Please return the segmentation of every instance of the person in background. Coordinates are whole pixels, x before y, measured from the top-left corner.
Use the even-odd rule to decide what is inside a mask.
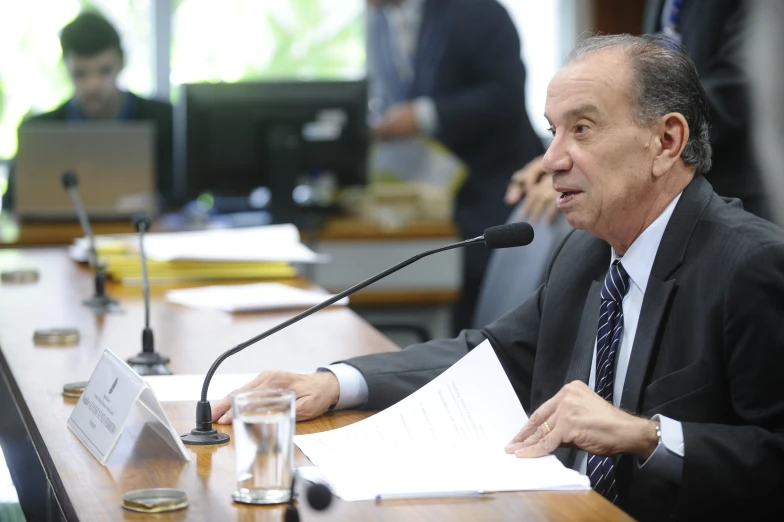
[[[710,104],[712,126],[710,130],[711,143],[714,153],[714,166],[706,176],[718,195],[741,199],[746,210],[766,219],[771,219],[771,210],[762,182],[762,174],[753,149],[749,77],[744,68],[744,39],[748,22],[748,4],[741,0],[646,0],[642,32],[649,34],[659,34],[683,46],[695,64]],[[558,195],[552,188],[551,178],[543,172],[539,156],[514,174],[504,200],[511,206],[528,194],[520,212],[527,218],[536,221],[541,215],[552,221],[556,212],[555,202]]]
[[[367,29],[367,58],[374,112],[380,116],[373,124],[374,138],[381,141],[428,135],[442,142],[469,167],[469,175],[456,197],[454,218],[463,238],[480,236],[487,227],[504,223],[510,211],[497,203],[506,189],[509,173],[544,150],[531,125],[525,107],[525,69],[522,62],[519,35],[507,11],[495,0],[368,0]],[[462,295],[453,312],[452,326],[455,333],[470,325],[481,282],[489,257],[486,248],[464,249]]]
[[[117,79],[124,66],[124,54],[119,36],[115,28],[100,14],[88,11],[82,13],[62,29],[60,37],[63,61],[73,86],[73,96],[53,111],[27,118],[21,125],[39,122],[70,122],[106,120],[139,121],[155,121],[157,138],[156,149],[156,169],[158,190],[164,204],[171,198],[173,187],[172,173],[173,169],[172,107],[168,102],[147,99],[119,88]],[[4,199],[3,208],[13,208],[13,171]]]

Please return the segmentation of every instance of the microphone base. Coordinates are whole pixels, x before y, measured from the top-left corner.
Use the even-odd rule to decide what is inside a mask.
[[[122,312],[122,309],[119,302],[105,295],[101,297],[97,295],[83,301],[83,304],[99,315]]]
[[[181,435],[181,439],[184,444],[191,445],[216,445],[229,442],[230,438],[228,434],[219,432],[213,428],[206,430],[202,430],[195,428],[188,433]]]
[[[141,376],[158,375],[173,375],[167,364],[171,359],[155,352],[141,352],[127,360],[128,365]]]

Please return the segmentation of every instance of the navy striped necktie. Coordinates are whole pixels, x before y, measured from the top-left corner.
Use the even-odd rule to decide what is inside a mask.
[[[600,318],[597,336],[596,353],[595,393],[612,404],[613,400],[614,375],[616,352],[620,348],[623,326],[623,319],[622,300],[629,287],[629,276],[618,259],[612,265],[605,279],[601,294]],[[592,488],[614,503],[617,499],[617,489],[615,481],[613,458],[594,455],[588,455],[587,470],[591,483]]]

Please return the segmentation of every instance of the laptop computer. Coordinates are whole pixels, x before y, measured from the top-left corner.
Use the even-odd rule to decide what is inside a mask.
[[[112,122],[32,122],[21,125],[18,132],[18,150],[13,172],[15,212],[20,220],[73,220],[77,218],[71,199],[61,183],[62,172],[72,169],[78,176],[80,197],[91,219],[104,220],[124,220],[140,210],[154,216],[157,212],[155,161],[155,130],[153,122]]]

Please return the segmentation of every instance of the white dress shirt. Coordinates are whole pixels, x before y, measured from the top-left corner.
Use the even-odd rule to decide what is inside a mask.
[[[620,347],[616,355],[616,364],[613,393],[613,405],[619,407],[643,300],[654,261],[664,232],[680,196],[680,193],[665,209],[652,224],[645,229],[629,248],[624,256],[618,256],[613,249],[611,263],[619,258],[630,279],[630,286],[622,302],[623,312],[623,329]],[[660,423],[661,441],[653,453],[641,466],[679,484],[682,472],[684,451],[682,423],[657,414],[652,418]],[[352,366],[341,363],[324,368],[335,374],[339,381],[340,395],[336,409],[359,407],[367,403],[368,391],[367,384],[361,372]],[[576,459],[574,468],[585,475],[587,465],[587,453],[580,451]],[[596,344],[595,343],[588,386],[595,389],[596,373]]]
[[[421,27],[425,0],[403,0],[398,6],[384,6],[383,11],[390,29],[390,37],[395,40],[390,42],[393,47],[398,49],[403,53],[399,56],[395,67],[399,76],[410,81],[413,80],[418,38]],[[431,97],[421,97],[412,101],[419,130],[424,133],[432,135],[437,131],[439,122],[435,104]]]

